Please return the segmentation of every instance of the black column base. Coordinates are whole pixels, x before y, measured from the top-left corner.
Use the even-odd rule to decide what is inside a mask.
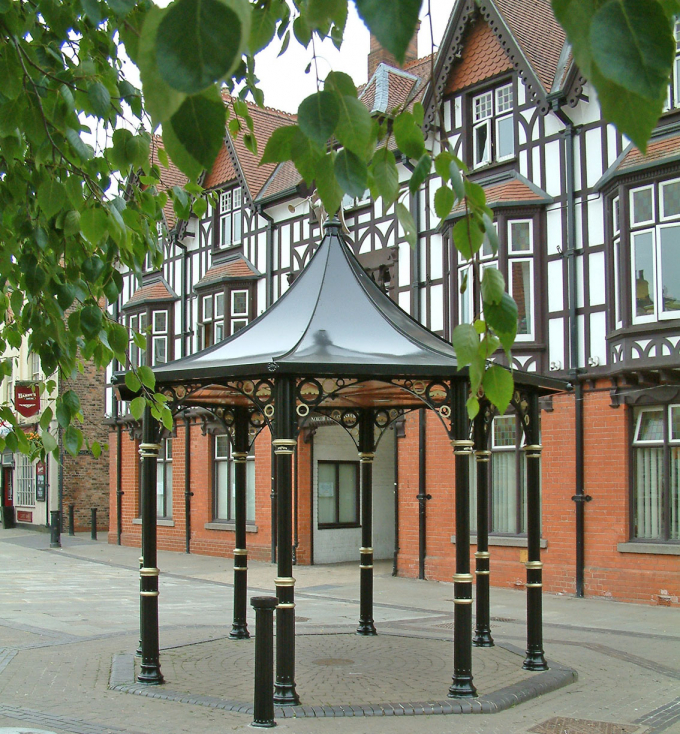
[[[478,647],[482,647],[486,648],[496,646],[489,630],[484,630],[476,633],[472,641],[473,646]]]
[[[293,683],[289,684],[275,683],[273,700],[275,705],[280,706],[292,706],[300,704],[300,698],[296,691],[295,684]]]
[[[146,664],[142,663],[140,673],[137,677],[137,682],[149,685],[159,685],[164,683],[164,679],[160,669],[160,664]]]
[[[474,698],[478,696],[476,688],[472,682],[472,676],[467,677],[454,677],[453,682],[448,692],[447,696],[450,698]]]
[[[276,726],[277,726],[276,722],[267,722],[261,723],[254,721],[250,724],[251,727],[256,728],[272,728]]]
[[[367,636],[376,636],[377,632],[373,621],[371,620],[369,621],[360,621],[359,626],[356,631],[356,635]]]
[[[229,634],[229,639],[235,640],[250,639],[250,635],[246,623],[238,624],[234,623],[232,629]]]
[[[523,669],[531,671],[545,671],[549,669],[549,667],[545,659],[543,651],[537,652],[526,651],[526,657],[523,663]]]

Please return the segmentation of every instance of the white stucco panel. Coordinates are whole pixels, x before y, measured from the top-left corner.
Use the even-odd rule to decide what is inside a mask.
[[[560,149],[560,142],[556,140],[545,145],[545,151],[546,161],[550,163],[546,167],[546,176],[545,189],[548,194],[552,196],[558,196],[561,192],[561,172]]]
[[[565,362],[564,335],[564,318],[549,319],[549,359],[550,363],[554,364],[557,369],[562,369],[566,367]]]
[[[430,329],[433,331],[439,331],[443,330],[444,322],[444,312],[443,285],[435,285],[430,287]]]
[[[443,278],[443,247],[442,236],[438,234],[430,236],[430,278],[435,279]]]
[[[554,254],[562,250],[562,210],[559,206],[547,210],[546,216],[547,224],[547,250],[548,254]]]
[[[563,278],[563,263],[560,259],[548,262],[548,304],[549,312],[560,311],[564,309]]]
[[[591,305],[603,305],[605,302],[605,259],[604,252],[598,252],[589,256],[589,299]]]
[[[606,338],[606,316],[605,312],[599,312],[591,315],[590,320],[590,357],[592,361],[597,361],[599,365],[604,365],[606,362],[607,349]]]
[[[601,130],[598,128],[587,130],[585,135],[586,149],[586,154],[585,158],[587,175],[587,186],[592,187],[601,177],[603,173],[602,158],[602,143]]]

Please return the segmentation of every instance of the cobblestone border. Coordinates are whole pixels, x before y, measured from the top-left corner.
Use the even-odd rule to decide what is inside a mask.
[[[578,676],[577,671],[550,661],[550,670],[536,674],[528,679],[475,699],[450,699],[421,702],[396,702],[376,704],[357,704],[275,707],[276,718],[380,716],[403,716],[461,714],[494,714],[576,682]],[[108,689],[136,695],[253,715],[253,704],[210,696],[196,695],[173,691],[157,686],[150,686],[134,682],[134,657],[131,653],[114,655]]]

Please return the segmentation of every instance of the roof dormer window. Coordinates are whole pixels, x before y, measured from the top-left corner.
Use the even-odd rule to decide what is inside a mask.
[[[220,206],[219,243],[221,248],[231,247],[241,243],[242,235],[242,190],[239,186],[235,188],[225,191],[220,194]]]
[[[485,92],[472,98],[473,140],[473,167],[477,168],[495,161],[503,161],[515,156],[515,138],[513,113],[514,103],[513,88],[512,84],[507,84],[492,90]]]

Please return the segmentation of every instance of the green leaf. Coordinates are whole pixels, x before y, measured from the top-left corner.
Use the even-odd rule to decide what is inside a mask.
[[[454,244],[457,249],[466,260],[470,260],[475,253],[479,250],[483,242],[484,234],[475,220],[470,216],[466,216],[457,222],[454,226],[452,232]]]
[[[96,207],[85,210],[80,217],[80,228],[85,238],[93,245],[98,245],[108,234],[109,221],[105,211],[97,205]]]
[[[165,429],[169,431],[173,431],[173,418],[172,414],[170,410],[167,406],[163,406],[161,410],[161,420]]]
[[[215,86],[205,93],[188,97],[170,120],[170,125],[179,142],[189,155],[206,169],[211,167],[223,144],[225,134],[226,110],[220,94]],[[182,162],[174,161],[179,167]]]
[[[44,448],[47,453],[54,451],[58,446],[58,444],[56,440],[49,431],[43,430],[41,436]]]
[[[449,169],[448,169],[450,181],[457,200],[462,200],[465,196],[465,185],[459,168],[455,160],[449,164]]]
[[[298,171],[305,181],[309,184],[313,181],[316,174],[316,168],[324,153],[324,149],[310,139],[296,126],[296,133],[291,143],[291,157]]]
[[[362,197],[367,187],[368,177],[368,170],[366,164],[357,156],[349,150],[343,149],[338,154],[335,160],[334,167],[336,177],[338,182],[344,191],[352,197],[358,198]]]
[[[276,31],[276,18],[271,8],[267,8],[253,7],[248,49],[251,55],[254,55],[267,46],[273,38]]]
[[[167,10],[158,27],[156,38],[156,57],[161,76],[170,87],[186,94],[193,94],[203,91],[231,73],[239,63],[250,36],[250,6],[247,0],[176,0]]]
[[[125,374],[125,383],[128,389],[133,393],[137,393],[141,388],[141,383],[137,376],[136,376],[134,372],[130,371]]]
[[[399,222],[404,230],[406,240],[411,247],[415,249],[417,238],[417,232],[413,218],[407,207],[403,203],[399,202],[396,205],[396,211]]]
[[[373,179],[378,195],[382,197],[385,207],[389,207],[396,199],[399,193],[400,188],[398,171],[394,155],[388,148],[384,147],[375,152],[371,168]]]
[[[675,45],[664,10],[658,3],[647,0],[607,0],[592,17],[590,28],[590,41],[593,59],[603,76],[626,90],[654,103],[667,88],[669,70],[675,55]]]
[[[82,161],[90,161],[93,157],[93,151],[91,147],[83,142],[78,132],[71,128],[67,128],[65,132],[65,136],[68,141],[75,152]]]
[[[496,333],[500,339],[503,346],[506,351],[511,349],[515,339],[517,331],[517,317],[518,311],[516,303],[508,293],[504,293],[499,304],[487,303],[484,304],[484,314],[486,322]]]
[[[409,183],[409,189],[412,194],[414,194],[426,180],[430,173],[432,162],[430,155],[426,153],[421,157],[413,171]]]
[[[8,99],[15,99],[20,95],[22,88],[23,71],[15,51],[7,42],[3,50],[2,56],[0,56],[0,89],[2,89],[2,94]]]
[[[73,456],[77,456],[82,446],[83,440],[82,432],[73,426],[69,425],[63,433],[63,445],[67,452]]]
[[[123,358],[128,346],[128,330],[122,325],[111,321],[109,325],[108,336],[109,344],[112,350]]]
[[[78,234],[80,231],[80,224],[81,214],[76,210],[69,210],[64,217],[64,225],[63,230],[65,236],[72,236]]]
[[[94,458],[97,459],[101,456],[102,449],[100,444],[96,441],[93,441],[93,442],[90,447],[90,449]]]
[[[485,303],[500,304],[505,290],[505,281],[503,275],[500,270],[494,267],[486,267],[483,272],[481,288],[482,290],[482,298]]]
[[[312,140],[321,145],[325,144],[338,125],[340,111],[336,95],[330,92],[322,91],[309,96],[298,107],[298,124],[303,133]]]
[[[466,402],[466,406],[468,414],[469,419],[472,420],[478,415],[480,408],[479,400],[475,396],[471,396]]]
[[[156,55],[156,34],[166,11],[152,6],[148,13],[141,32],[138,53],[138,64],[144,93],[145,109],[151,116],[153,123],[157,125],[166,121],[178,110],[186,96],[168,85],[161,76]]]
[[[144,386],[151,390],[153,390],[155,386],[156,379],[154,374],[150,367],[146,366],[142,366],[138,368],[138,374]]]
[[[135,419],[135,420],[139,420],[142,418],[146,405],[146,401],[143,396],[139,396],[134,399],[130,402],[130,411]]]
[[[444,219],[451,213],[455,199],[455,196],[452,190],[446,186],[441,186],[436,190],[434,200],[435,212],[440,219]]]
[[[316,167],[316,182],[317,190],[326,211],[331,216],[335,214],[339,208],[342,201],[343,191],[339,184],[334,171],[334,156],[331,154],[326,154]]]
[[[474,328],[471,324],[460,324],[454,328],[452,335],[452,341],[456,354],[457,365],[459,369],[470,364],[477,354],[479,346],[479,336]]]
[[[167,152],[175,165],[192,180],[196,180],[203,170],[203,166],[188,152],[173,130],[171,124],[165,124],[163,130],[163,144]]]
[[[357,89],[352,79],[347,73],[332,71],[327,76],[324,85],[324,90],[327,91],[333,92],[341,96],[346,96],[357,97]]]
[[[98,116],[103,118],[108,116],[111,110],[110,109],[111,98],[108,89],[100,82],[95,82],[88,87],[87,92],[88,98],[93,110]]]
[[[135,167],[141,167],[149,160],[150,150],[150,142],[147,136],[140,135],[130,137],[126,142],[125,148],[127,160]]]
[[[415,33],[421,4],[421,0],[391,0],[387,2],[383,0],[355,0],[358,13],[366,25],[385,49],[392,53],[400,64],[404,63],[405,54]]]
[[[98,0],[80,0],[84,11],[91,23],[95,26],[100,25],[102,18]]]
[[[347,95],[335,95],[339,108],[339,118],[335,130],[335,134],[340,143],[349,150],[362,157],[366,151],[371,138],[372,120],[369,112],[365,105],[355,97]]]
[[[43,431],[47,431],[54,416],[52,409],[53,408],[47,407],[43,412],[40,418],[40,426]]]
[[[485,211],[482,216],[483,224],[484,224],[485,238],[488,242],[491,248],[493,255],[497,255],[499,244],[497,230],[492,220]]]
[[[435,171],[445,182],[449,180],[450,173],[449,172],[449,167],[454,158],[452,154],[445,150],[437,155],[434,160]]]
[[[497,407],[500,415],[504,414],[508,407],[512,398],[514,389],[514,382],[511,372],[504,368],[498,365],[493,365],[485,371],[482,381],[485,393],[490,402]]]
[[[88,339],[95,339],[99,334],[102,324],[102,314],[100,308],[94,305],[85,305],[80,312],[80,325],[84,336]]]
[[[60,182],[53,178],[48,178],[38,189],[37,195],[38,199],[38,203],[45,215],[49,219],[60,211],[66,200],[66,191],[64,186]]]
[[[402,153],[415,160],[420,160],[425,152],[424,138],[421,127],[417,125],[411,113],[407,112],[402,112],[394,121],[393,129],[397,146]]]
[[[295,125],[288,125],[275,130],[269,138],[266,144],[265,149],[260,164],[279,162],[283,162],[292,159],[292,145],[295,138],[300,132],[299,128]]]
[[[82,271],[85,278],[90,284],[94,284],[99,278],[105,268],[105,263],[98,256],[94,255],[87,258],[82,262]]]

